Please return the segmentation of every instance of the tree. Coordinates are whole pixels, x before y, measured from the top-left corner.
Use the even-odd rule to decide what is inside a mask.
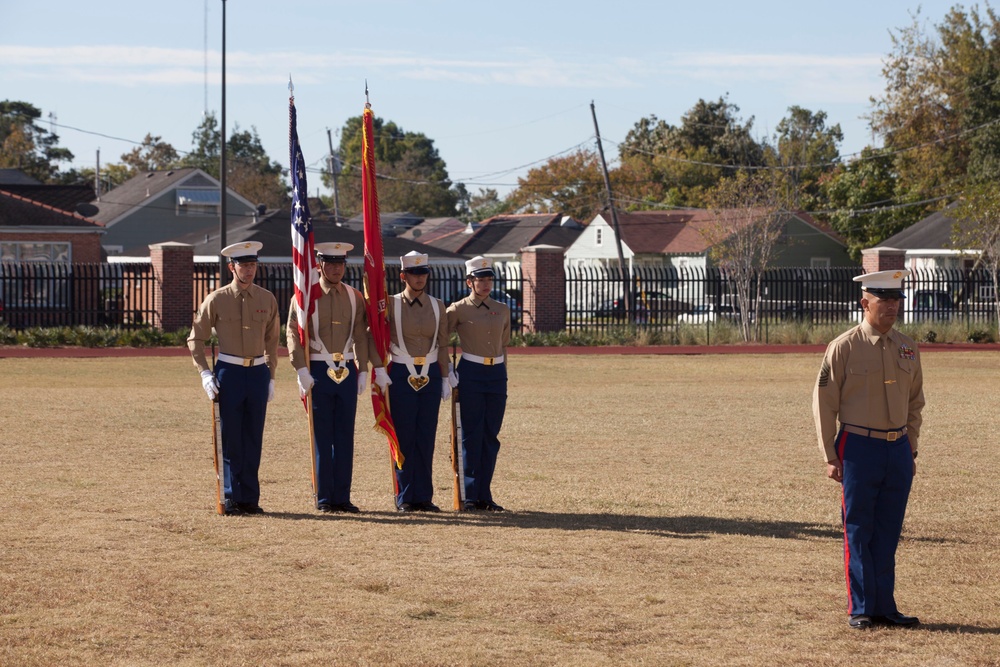
[[[490,188],[480,188],[476,194],[469,193],[464,183],[458,182],[454,188],[458,198],[457,210],[459,220],[467,223],[481,221],[494,216],[509,212],[510,205],[499,197],[497,190]]]
[[[603,208],[605,197],[605,189],[598,157],[593,151],[579,150],[569,155],[552,158],[541,166],[529,170],[526,176],[518,179],[518,188],[508,196],[507,203],[512,210],[539,212],[561,212],[579,220],[589,220]]]
[[[994,296],[993,304],[998,321],[1000,321],[1000,192],[994,184],[981,184],[970,189],[958,208],[952,237],[953,247],[979,249],[980,253],[975,266],[985,268],[991,276]]]
[[[384,211],[407,211],[427,217],[455,215],[460,192],[452,187],[445,163],[434,146],[434,142],[422,133],[407,132],[393,122],[374,117],[373,122],[373,143],[380,207]],[[361,170],[363,149],[362,116],[348,118],[342,129],[339,154],[343,162],[343,170],[339,178],[339,194],[341,210],[353,214],[361,211]],[[324,184],[329,186],[333,183],[328,174],[323,174]]]
[[[178,165],[178,153],[171,144],[162,141],[162,137],[147,133],[141,145],[134,148],[128,153],[122,154],[121,159],[124,164],[131,168],[133,177],[139,173],[169,169]]]
[[[839,147],[844,137],[839,124],[827,128],[826,123],[827,114],[822,111],[814,112],[798,106],[788,108],[789,115],[781,120],[777,126],[775,140],[776,162],[782,169],[781,173],[785,186],[785,197],[794,209],[809,209],[820,208],[822,197],[820,182],[823,175],[833,171],[839,159]]]
[[[894,168],[902,189],[913,202],[957,194],[967,182],[976,182],[997,174],[1000,161],[1000,132],[995,125],[1000,98],[1000,87],[996,82],[1000,69],[1000,20],[988,5],[984,16],[974,7],[968,11],[955,5],[940,24],[928,28],[915,13],[911,25],[892,34],[893,49],[882,68],[887,87],[883,96],[872,100],[871,128],[883,138],[886,149],[895,150]]]
[[[705,233],[711,245],[711,255],[733,282],[740,308],[740,328],[744,341],[758,340],[760,331],[760,313],[761,287],[764,274],[771,266],[776,254],[776,247],[784,229],[783,203],[781,196],[781,184],[772,171],[753,172],[741,171],[732,178],[724,179],[708,195],[716,221]]]
[[[673,126],[653,116],[639,120],[619,147],[619,156],[622,166],[617,188],[626,197],[637,199],[649,194],[661,197],[661,203],[679,206],[706,206],[709,191],[724,179],[732,177],[736,171],[734,167],[761,166],[765,165],[765,147],[752,137],[753,117],[745,122],[738,118],[739,107],[721,96],[717,101],[707,102],[702,98],[683,115],[680,126]],[[643,174],[646,178],[624,178],[628,174]]]
[[[281,166],[269,158],[261,143],[255,127],[241,131],[237,123],[234,127],[227,145],[227,186],[251,201],[272,208],[280,207],[287,198],[288,190],[283,180]],[[180,161],[180,166],[198,168],[219,179],[221,164],[221,134],[214,112],[209,112],[192,135],[194,148]]]
[[[829,207],[835,211],[828,215],[832,227],[847,240],[849,252],[853,259],[860,261],[862,249],[875,246],[885,239],[912,224],[923,213],[923,208],[915,206],[905,206],[906,198],[912,196],[904,191],[895,170],[894,156],[891,151],[866,147],[858,158],[846,165],[842,165],[821,181],[821,187]]]
[[[0,102],[0,167],[18,169],[45,184],[58,181],[59,163],[73,160],[73,154],[67,149],[58,147],[59,137],[37,124],[42,114],[41,110],[27,102],[6,100]]]

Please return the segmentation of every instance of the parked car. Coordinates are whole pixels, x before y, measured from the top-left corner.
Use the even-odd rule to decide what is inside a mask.
[[[739,321],[740,317],[740,310],[732,305],[718,305],[710,303],[700,305],[693,308],[688,312],[681,314],[678,318],[678,323],[699,324],[721,321]]]
[[[946,291],[938,290],[916,289],[906,302],[906,310],[903,316],[903,321],[907,323],[936,320],[950,320],[955,313],[956,308],[951,296]]]
[[[666,293],[651,291],[644,291],[633,294],[633,305],[636,323],[661,322],[673,320],[680,314],[690,309],[690,304],[676,299],[672,296]],[[591,312],[594,318],[610,318],[618,320],[625,319],[626,304],[621,297],[604,301]]]

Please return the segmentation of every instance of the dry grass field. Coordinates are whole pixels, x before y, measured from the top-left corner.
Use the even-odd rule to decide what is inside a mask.
[[[365,511],[357,516],[321,515],[312,510],[305,420],[289,363],[281,363],[277,398],[269,410],[261,472],[263,517],[215,516],[209,406],[188,358],[80,359],[0,359],[0,666],[95,665],[929,665],[1000,665],[1000,521],[996,447],[1000,430],[1000,352],[939,352],[924,356],[927,400],[919,468],[898,557],[897,597],[902,611],[922,617],[920,629],[853,631],[846,624],[837,485],[825,478],[810,414],[810,392],[820,362],[817,355],[703,356],[513,356],[510,395],[495,488],[496,499],[513,511],[505,514],[398,515],[392,508],[387,444],[372,431],[367,401],[359,411],[353,500]],[[446,412],[443,406],[435,469],[436,501],[451,507]]]

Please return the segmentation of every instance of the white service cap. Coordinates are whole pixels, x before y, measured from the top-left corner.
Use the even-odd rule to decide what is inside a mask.
[[[237,262],[251,260],[256,260],[258,252],[262,249],[263,245],[261,242],[251,241],[245,241],[227,246],[221,250],[221,255],[228,258],[231,262]]]
[[[904,298],[905,296],[902,290],[902,282],[912,273],[905,269],[874,272],[854,277],[853,281],[861,283],[862,290],[882,298]]]

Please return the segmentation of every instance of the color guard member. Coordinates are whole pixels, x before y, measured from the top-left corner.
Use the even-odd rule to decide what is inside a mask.
[[[440,512],[440,508],[433,503],[432,462],[441,400],[450,396],[451,388],[446,350],[448,342],[447,321],[444,303],[425,292],[430,272],[427,255],[412,251],[401,258],[400,278],[404,284],[404,291],[390,297],[387,309],[391,340],[391,362],[388,366],[388,378],[381,377],[376,368],[376,383],[389,385],[389,406],[404,461],[402,470],[395,470],[398,491],[395,501],[398,510],[403,512],[422,511]]]
[[[826,351],[813,395],[813,410],[819,442],[827,464],[827,476],[842,484],[842,499],[849,623],[851,628],[864,629],[876,624],[901,627],[918,625],[918,618],[899,613],[894,597],[895,556],[916,464],[922,408],[925,404],[920,356],[915,341],[893,329],[903,300],[902,281],[910,274],[907,270],[873,272],[853,279],[862,283],[864,321],[831,342]]]
[[[252,283],[257,269],[257,255],[262,246],[260,242],[242,242],[227,246],[221,251],[233,276],[230,284],[209,294],[197,311],[187,343],[195,365],[201,373],[203,386],[210,400],[218,396],[221,422],[224,477],[225,511],[227,515],[260,514],[265,511],[259,506],[260,489],[258,478],[267,403],[274,398],[274,380],[280,324],[276,300],[271,292]],[[220,350],[214,373],[208,368],[203,346],[211,338],[213,326],[217,334]]]
[[[510,340],[511,315],[508,306],[491,298],[494,275],[491,262],[481,255],[466,262],[466,282],[471,294],[448,307],[448,331],[458,331],[462,353],[453,381],[456,386],[460,380],[460,408],[464,462],[465,496],[464,509],[501,511],[505,509],[493,501],[491,486],[500,444],[498,437],[504,417],[507,395],[506,348]]]
[[[346,269],[347,252],[353,249],[353,244],[332,242],[316,244],[322,294],[317,301],[308,328],[310,338],[309,367],[306,366],[306,355],[298,335],[298,313],[295,298],[291,302],[286,331],[290,360],[297,373],[299,390],[302,397],[312,390],[313,433],[315,442],[316,508],[323,512],[360,512],[350,499],[353,467],[355,420],[358,396],[366,389],[370,343],[363,294],[342,282]]]

